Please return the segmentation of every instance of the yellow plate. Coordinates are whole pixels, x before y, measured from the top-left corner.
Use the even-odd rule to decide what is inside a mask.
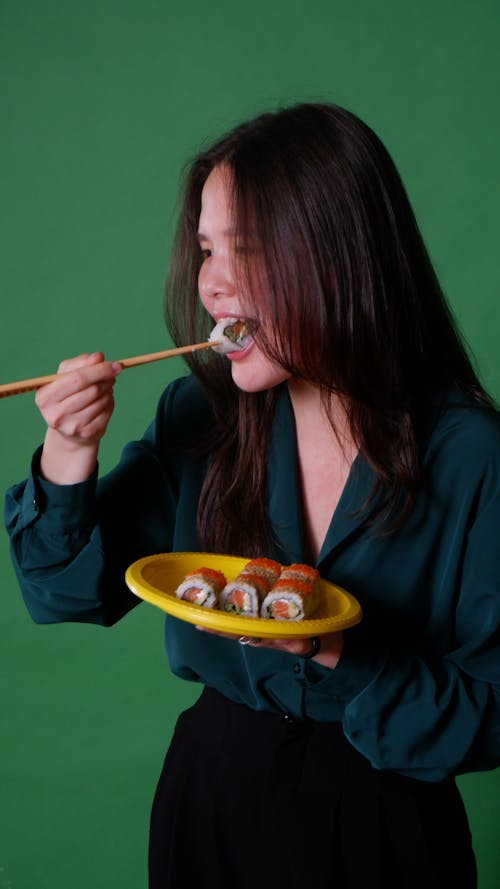
[[[298,621],[279,621],[271,619],[244,617],[219,610],[207,609],[177,598],[175,591],[187,573],[201,567],[211,568],[223,572],[228,581],[233,579],[246,564],[248,559],[216,554],[176,552],[145,557],[133,563],[126,571],[125,579],[128,586],[134,594],[171,615],[190,623],[226,633],[266,638],[302,638],[322,635],[354,626],[361,620],[362,615],[360,605],[354,597],[342,588],[322,579],[320,583],[320,602],[313,619]]]

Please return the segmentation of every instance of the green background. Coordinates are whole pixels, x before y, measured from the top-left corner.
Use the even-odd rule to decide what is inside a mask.
[[[497,256],[498,160],[498,4],[492,0],[384,0],[358,0],[218,2],[141,0],[22,0],[2,0],[0,7],[0,219],[1,353],[0,382],[52,372],[62,357],[100,348],[114,359],[160,349],[168,344],[162,321],[162,287],[175,214],[178,177],[184,163],[204,142],[243,118],[287,101],[327,99],[346,105],[373,126],[391,151],[405,182],[436,267],[487,386],[500,398],[499,307],[493,263]],[[197,695],[198,690],[169,676],[162,648],[162,613],[144,604],[112,630],[78,626],[35,627],[25,612],[9,560],[6,535],[1,535],[0,889],[144,889],[148,815],[155,783],[177,713]],[[126,440],[142,435],[164,385],[185,367],[173,361],[125,372],[117,383],[117,408],[102,450],[101,467],[111,468]],[[482,889],[498,887],[499,771],[460,779],[475,838]],[[1,490],[25,476],[30,454],[44,433],[31,394],[1,401]]]

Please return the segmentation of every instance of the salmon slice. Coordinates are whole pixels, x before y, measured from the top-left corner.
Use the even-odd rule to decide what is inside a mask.
[[[271,604],[270,608],[272,613],[275,618],[282,619],[288,619],[289,615],[289,602],[285,599],[275,599]]]
[[[204,591],[196,587],[192,587],[184,591],[182,597],[183,599],[192,603],[199,604],[199,600],[198,602],[196,597],[204,595]],[[205,596],[206,599],[206,593]]]
[[[237,609],[241,611],[245,608],[245,598],[248,594],[242,589],[237,588],[233,589],[227,597],[227,601]]]

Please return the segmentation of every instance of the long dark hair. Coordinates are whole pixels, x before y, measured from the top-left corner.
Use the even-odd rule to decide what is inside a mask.
[[[183,201],[167,282],[166,318],[174,343],[196,342],[206,337],[213,324],[198,299],[197,279],[202,257],[196,238],[203,186],[212,169],[223,164],[231,173],[236,238],[243,244],[258,242],[260,260],[258,269],[250,262],[241,275],[253,284],[251,312],[260,321],[256,336],[261,346],[293,375],[320,386],[327,406],[332,395],[340,396],[346,408],[352,437],[375,472],[377,483],[390,491],[385,516],[397,528],[411,511],[419,484],[419,461],[416,419],[423,392],[449,386],[470,394],[478,403],[490,404],[462,344],[425,247],[401,179],[385,147],[370,128],[350,112],[332,104],[307,103],[268,113],[235,128],[192,161],[186,178]],[[245,394],[232,384],[227,360],[214,354],[196,354],[187,361],[209,393],[216,419],[210,445],[211,457],[199,507],[199,534],[207,550],[250,553],[264,552],[270,534],[265,510],[267,433],[272,420],[275,392]]]

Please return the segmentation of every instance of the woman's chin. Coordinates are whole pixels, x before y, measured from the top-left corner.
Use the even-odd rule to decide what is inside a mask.
[[[236,386],[243,391],[250,393],[264,391],[273,388],[286,380],[290,378],[290,374],[281,367],[259,356],[259,361],[233,361],[231,365],[232,379]]]

